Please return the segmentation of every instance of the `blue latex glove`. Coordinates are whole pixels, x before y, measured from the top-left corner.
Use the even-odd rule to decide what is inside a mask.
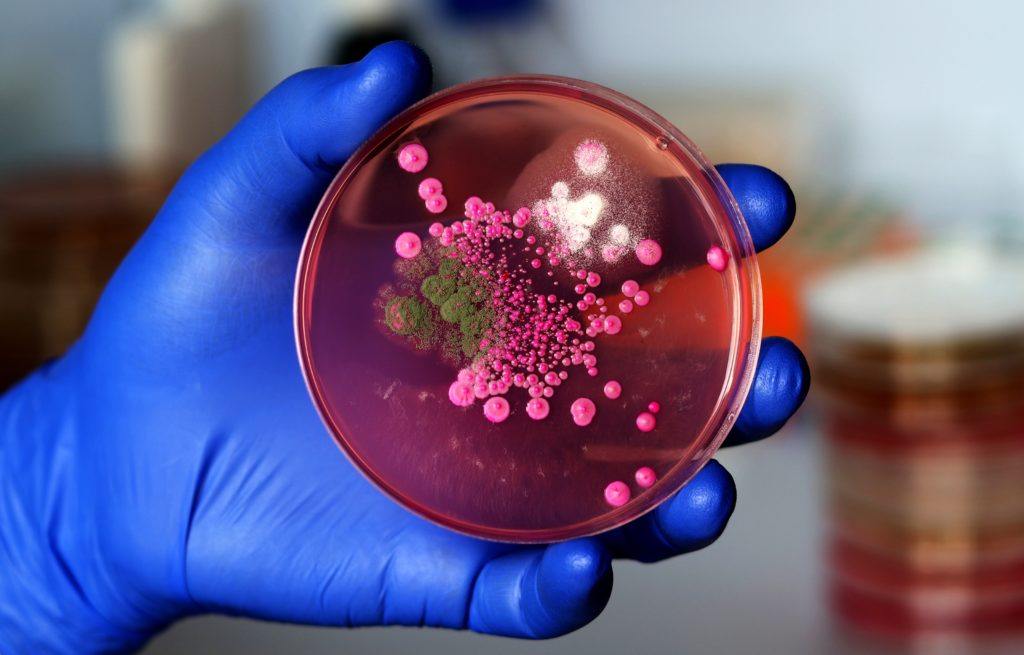
[[[677,496],[640,520],[606,535],[536,548],[481,541],[442,529],[411,514],[375,490],[339,453],[312,407],[297,364],[292,329],[292,288],[298,252],[311,212],[339,165],[384,121],[428,91],[430,71],[424,54],[400,42],[379,47],[359,64],[300,72],[269,93],[235,129],[187,170],[153,223],[110,282],[83,337],[64,357],[34,374],[0,400],[0,651],[7,653],[86,653],[130,650],[173,621],[191,614],[216,612],[323,625],[429,625],[524,637],[552,637],[584,626],[602,610],[612,589],[611,557],[654,561],[703,547],[718,537],[733,509],[736,489],[728,473],[713,461]],[[766,340],[752,393],[734,432],[733,441],[760,439],[780,427],[805,397],[809,377],[802,355],[785,340]],[[771,244],[786,230],[794,215],[793,197],[782,179],[760,167],[724,166],[720,171],[736,193],[759,246]]]

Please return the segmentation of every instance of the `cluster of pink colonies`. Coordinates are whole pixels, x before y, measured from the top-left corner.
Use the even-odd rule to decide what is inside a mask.
[[[457,259],[485,281],[494,322],[481,341],[479,354],[469,366],[461,370],[449,389],[449,399],[458,406],[467,406],[477,400],[501,396],[514,387],[525,389],[531,398],[526,405],[527,415],[536,420],[546,418],[551,410],[548,401],[567,377],[572,366],[581,367],[591,376],[598,375],[595,337],[600,333],[617,334],[623,324],[618,316],[606,315],[607,309],[593,291],[602,282],[598,272],[582,270],[575,271],[579,300],[575,303],[534,291],[533,270],[560,265],[564,248],[539,242],[535,234],[527,235],[524,230],[533,220],[530,209],[523,207],[512,213],[495,209],[493,204],[472,196],[465,204],[465,218],[447,224],[433,223],[428,231],[447,251],[447,256]],[[588,424],[596,411],[589,399],[579,399],[570,413],[579,426]],[[484,404],[485,417],[494,422],[504,421],[508,414],[503,404]],[[592,308],[585,324],[578,320],[574,310],[584,311]],[[551,226],[541,217],[541,231],[551,231]]]
[[[548,399],[568,376],[568,368],[582,365],[590,376],[598,375],[594,338],[600,334],[616,335],[623,329],[621,317],[608,313],[607,305],[593,292],[602,282],[600,274],[582,269],[575,271],[576,310],[586,311],[586,326],[572,316],[573,305],[554,296],[536,293],[531,290],[533,283],[524,265],[511,266],[509,256],[521,242],[526,244],[522,251],[541,256],[547,253],[547,261],[552,267],[559,263],[560,251],[539,246],[535,236],[525,236],[523,230],[532,220],[530,209],[521,208],[513,214],[495,210],[494,205],[473,197],[466,202],[466,218],[446,226],[436,222],[429,227],[429,234],[449,249],[449,256],[457,258],[491,284],[491,306],[497,319],[479,346],[483,355],[461,371],[449,389],[449,398],[456,406],[469,406],[479,399],[491,398],[484,405],[484,416],[493,422],[503,422],[510,414],[507,402],[491,402],[514,387],[525,388],[531,397],[526,406],[527,415],[534,420],[544,419],[551,413]],[[646,306],[651,298],[635,280],[626,280],[620,289],[627,298],[618,305],[623,314],[631,313],[634,306]],[[570,415],[577,425],[584,427],[593,422],[597,407],[591,399],[583,397],[575,400],[570,407]],[[636,419],[637,428],[647,433],[655,428],[658,403],[653,401]],[[622,391],[620,382],[612,380],[603,387],[604,394],[610,399],[617,399]],[[530,260],[530,268],[537,269],[544,265],[538,256]]]
[[[443,186],[437,178],[429,177],[421,181],[418,187],[418,194],[424,202],[426,208],[429,212],[437,214],[443,212],[447,207],[448,202],[446,197],[443,193]],[[406,172],[417,173],[425,168],[429,160],[427,149],[418,143],[411,143],[402,147],[398,152],[397,159],[400,167]]]
[[[437,178],[429,177],[421,181],[418,186],[418,194],[424,201],[425,206],[428,211],[435,214],[443,212],[447,208],[448,202],[446,197],[443,193],[443,187],[441,183]]]
[[[641,412],[636,419],[636,426],[643,432],[651,432],[656,426],[656,419],[654,415],[660,411],[660,404],[653,400],[648,406],[648,411]]]
[[[512,411],[504,396],[513,386],[526,389],[531,397],[525,407],[528,417],[540,421],[551,413],[548,399],[567,377],[570,366],[584,366],[591,377],[598,374],[594,337],[600,334],[616,335],[622,330],[622,318],[611,313],[594,291],[602,283],[599,272],[575,270],[577,302],[573,303],[532,291],[533,281],[524,265],[516,264],[508,257],[519,248],[528,255],[530,269],[559,266],[570,251],[558,244],[538,244],[535,236],[523,233],[533,217],[525,206],[511,215],[474,196],[465,202],[465,220],[430,225],[429,232],[454,257],[486,281],[495,320],[480,344],[480,354],[469,367],[462,369],[448,390],[451,403],[464,407],[484,398],[483,413],[490,422],[503,423]],[[602,144],[587,141],[576,150],[577,163],[587,175],[603,171],[608,155]],[[431,176],[420,181],[417,191],[430,213],[442,213],[448,206],[441,181]],[[650,296],[635,280],[626,280],[620,289],[625,297],[617,306],[623,316],[650,303]],[[413,174],[424,170],[429,157],[425,148],[418,144],[406,144],[397,155],[400,168]],[[583,396],[571,403],[570,414],[578,426],[589,426],[598,412],[594,401]],[[663,250],[658,242],[646,238],[638,243],[634,251],[640,262],[651,267],[662,260]],[[632,496],[627,483],[613,480],[604,490],[605,501],[615,508],[626,504]],[[395,251],[404,258],[417,257],[423,245],[416,233],[404,232],[396,240]],[[636,418],[637,428],[643,432],[655,430],[660,404],[654,400]],[[724,271],[730,257],[716,245],[707,252],[707,261],[714,270]],[[658,478],[651,467],[640,467],[633,476],[641,489],[650,488]],[[602,389],[606,398],[619,399],[623,389],[617,380],[609,380]],[[545,211],[539,218],[540,231],[552,231],[553,224]],[[573,305],[581,312],[587,312],[585,325],[572,316]]]

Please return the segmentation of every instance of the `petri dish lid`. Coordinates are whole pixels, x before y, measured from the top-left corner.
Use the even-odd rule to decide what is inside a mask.
[[[362,473],[392,498],[429,520],[473,536],[515,542],[547,542],[594,534],[616,527],[653,509],[692,478],[725,439],[749,388],[759,347],[761,315],[758,269],[749,233],[728,188],[694,145],[666,121],[631,99],[599,86],[565,78],[526,76],[484,80],[448,89],[423,100],[393,119],[355,153],[332,182],[315,213],[298,265],[295,304],[297,350],[311,396],[334,440]]]

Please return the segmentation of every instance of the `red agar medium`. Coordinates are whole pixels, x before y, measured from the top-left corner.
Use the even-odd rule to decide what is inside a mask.
[[[761,314],[758,270],[749,233],[726,186],[694,145],[666,121],[629,98],[593,84],[561,78],[534,76],[483,80],[432,95],[392,120],[354,154],[328,188],[307,234],[298,269],[295,312],[299,358],[315,404],[338,445],[368,478],[404,506],[443,526],[486,539],[543,543],[599,533],[637,518],[681,488],[712,456],[734,422],[750,384],[759,345]]]

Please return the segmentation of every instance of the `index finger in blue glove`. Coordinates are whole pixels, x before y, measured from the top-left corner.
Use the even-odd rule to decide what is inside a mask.
[[[715,167],[733,195],[743,215],[757,251],[761,251],[775,244],[788,230],[794,221],[796,208],[795,197],[792,190],[783,178],[773,171],[762,166],[746,164],[722,164]]]

